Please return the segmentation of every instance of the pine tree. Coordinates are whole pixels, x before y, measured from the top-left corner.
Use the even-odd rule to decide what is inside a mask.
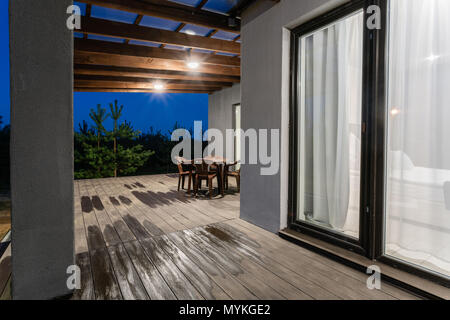
[[[118,131],[117,158],[117,167],[118,173],[123,175],[127,175],[135,173],[139,167],[141,167],[145,164],[149,157],[156,153],[153,151],[145,151],[142,145],[137,143],[139,139],[141,132],[133,129],[132,125],[128,122],[124,120],[124,123],[120,124]]]
[[[104,128],[103,123],[109,116],[109,114],[106,114],[106,109],[102,108],[100,104],[98,104],[97,107],[97,112],[92,109],[89,115],[94,122],[97,130],[97,146],[99,150],[100,148],[100,142],[102,133],[105,133],[105,126]]]
[[[118,100],[114,100],[114,106],[111,102],[110,107],[111,116],[114,122],[113,135],[114,144],[113,148],[114,158],[114,177],[117,177],[117,137],[119,133],[118,126],[118,121],[122,114],[123,106],[118,107]]]
[[[79,132],[74,132],[75,160],[75,178],[80,179],[86,179],[125,175],[129,175],[135,173],[138,169],[146,164],[150,156],[155,153],[152,151],[146,151],[141,143],[141,132],[133,129],[130,123],[125,121],[119,125],[119,120],[122,116],[123,106],[119,106],[117,101],[113,101],[115,102],[110,104],[110,114],[107,114],[105,109],[98,105],[96,110],[91,110],[90,117],[94,123],[94,127],[89,127],[85,120],[79,126]],[[110,115],[114,122],[114,127],[112,131],[105,130],[103,123]]]
[[[106,109],[102,108],[100,104],[98,104],[97,107],[97,111],[96,111],[92,109],[89,115],[94,122],[97,132],[97,157],[99,161],[97,170],[99,175],[101,171],[103,163],[101,155],[100,144],[102,134],[106,133],[106,130],[103,124],[103,123],[109,116],[109,114],[106,114]]]
[[[84,120],[83,119],[82,124],[80,122],[78,126],[79,126],[79,130],[81,134],[86,135],[89,133],[92,133],[93,131],[89,126],[87,122]]]

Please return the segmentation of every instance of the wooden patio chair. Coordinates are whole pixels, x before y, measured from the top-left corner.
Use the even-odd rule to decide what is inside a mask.
[[[188,168],[186,171],[185,165],[189,165],[189,161],[183,158],[179,157],[177,157],[178,177],[179,177],[178,182],[178,192],[180,189],[180,183],[183,190],[184,189],[186,176],[188,176],[188,191],[190,191],[191,182],[192,178],[192,168]]]
[[[209,191],[209,196],[211,200],[212,196],[213,180],[215,178],[219,179],[216,171],[210,171],[209,169],[209,165],[203,161],[200,163],[196,163],[194,164],[195,168],[194,181],[194,196],[196,196],[199,189],[200,188],[201,190],[201,184],[203,180],[206,180]]]
[[[224,170],[224,179],[225,189],[228,190],[229,185],[228,181],[228,177],[233,177],[236,179],[237,191],[240,192],[240,169],[234,171],[230,171],[230,167],[236,166],[238,163],[238,161],[228,164],[226,164]]]

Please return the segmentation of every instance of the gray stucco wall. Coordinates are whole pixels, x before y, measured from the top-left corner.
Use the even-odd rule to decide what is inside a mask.
[[[41,0],[38,5],[30,0],[12,0],[10,4],[10,55],[11,77],[11,175],[12,209],[12,291],[14,299],[48,299],[68,294],[66,268],[74,263],[73,192],[73,99],[72,95],[73,81],[73,35],[66,27],[67,7],[73,3],[69,0]]]
[[[240,84],[234,84],[232,87],[226,88],[209,95],[208,114],[208,127],[218,129],[222,131],[225,137],[225,129],[233,129],[233,105],[241,103],[241,95]],[[223,142],[226,143],[226,138]]]
[[[260,165],[243,165],[241,175],[241,218],[275,233],[285,227],[287,222],[288,186],[288,147],[289,137],[288,132],[289,110],[289,71],[290,33],[288,28],[292,28],[347,1],[344,0],[283,0],[263,13],[257,6],[266,6],[265,0],[261,0],[243,14],[242,39],[242,77],[241,82],[242,108],[242,126],[244,130],[249,128],[280,129],[281,160],[280,169],[277,175],[269,176],[260,176]]]

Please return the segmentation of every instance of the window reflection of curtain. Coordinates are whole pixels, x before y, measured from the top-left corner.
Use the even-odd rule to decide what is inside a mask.
[[[446,181],[450,181],[450,18],[450,0],[392,0],[390,9],[389,46],[388,146],[387,171],[388,178],[387,185],[388,189],[386,207],[387,214],[386,231],[387,252],[412,262],[420,264],[426,263],[450,271],[450,212],[445,206],[446,188]],[[446,260],[447,264],[440,264],[440,260]]]
[[[359,155],[359,150],[350,150],[351,147],[361,147],[353,142],[355,137],[360,138],[358,130],[354,130],[355,126],[360,128],[361,110],[362,62],[363,28],[363,13],[361,12],[313,34],[302,41],[305,48],[305,122],[305,173],[305,204],[304,209],[315,220],[339,229],[343,228],[346,223],[349,207],[359,207],[359,198],[354,205],[349,203],[351,188],[350,169],[359,170],[359,161],[349,157]],[[356,178],[356,186],[359,190],[359,178]]]

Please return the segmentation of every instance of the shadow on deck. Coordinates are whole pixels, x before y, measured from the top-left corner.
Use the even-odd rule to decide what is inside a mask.
[[[365,275],[286,241],[271,233],[239,219],[240,195],[232,190],[223,197],[218,196],[211,200],[203,196],[195,199],[184,191],[177,192],[177,179],[172,175],[146,176],[75,181],[75,230],[76,260],[81,269],[82,289],[75,292],[73,299],[415,299],[416,297],[388,284],[383,284],[381,290],[368,290]]]

